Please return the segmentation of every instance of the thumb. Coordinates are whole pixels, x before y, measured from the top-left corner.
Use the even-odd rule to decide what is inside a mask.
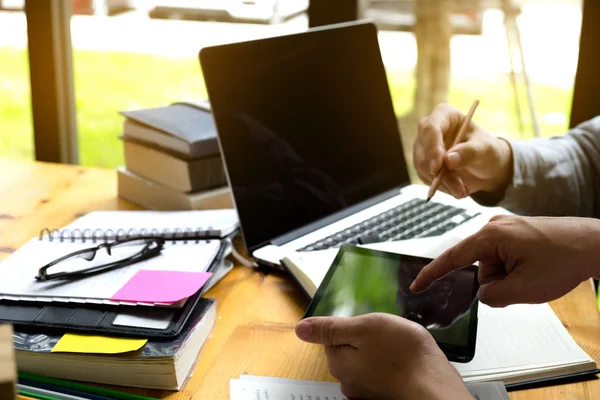
[[[296,335],[302,340],[311,343],[322,344],[328,346],[352,345],[356,342],[357,332],[355,319],[350,318],[330,317],[317,317],[305,319],[299,322],[296,327]]]
[[[509,305],[522,302],[518,297],[520,296],[515,291],[515,280],[508,277],[503,279],[495,280],[480,286],[477,296],[481,302],[491,307],[505,307]]]
[[[480,156],[484,154],[483,144],[476,140],[456,144],[446,153],[444,161],[445,165],[451,170],[455,170],[467,167],[472,163]]]

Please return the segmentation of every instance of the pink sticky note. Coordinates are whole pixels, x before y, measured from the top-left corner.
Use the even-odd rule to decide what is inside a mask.
[[[166,303],[171,304],[187,298],[191,296],[201,289],[212,275],[210,272],[193,272],[171,271],[140,270],[116,293],[112,296],[111,300],[116,301],[142,302],[151,303]]]

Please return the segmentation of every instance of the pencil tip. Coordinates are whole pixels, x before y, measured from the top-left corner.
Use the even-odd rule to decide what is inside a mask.
[[[427,203],[431,200],[432,196],[431,196],[427,198],[426,203]]]

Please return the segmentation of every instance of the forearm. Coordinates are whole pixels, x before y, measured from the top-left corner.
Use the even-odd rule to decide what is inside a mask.
[[[536,139],[528,141],[510,141],[513,158],[512,162],[513,172],[512,179],[503,192],[490,194],[480,193],[476,194],[472,197],[481,204],[502,206],[520,215],[573,216],[600,217],[599,179],[600,175],[600,117],[579,126],[562,137],[550,139]]]

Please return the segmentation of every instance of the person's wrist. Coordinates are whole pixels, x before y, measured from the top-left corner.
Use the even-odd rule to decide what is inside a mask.
[[[398,381],[402,387],[397,387],[396,394],[392,397],[395,399],[418,399],[441,400],[472,400],[472,396],[470,395],[457,371],[456,377],[449,375],[442,374],[442,376],[426,371],[417,374],[415,369],[415,373],[408,380],[404,379]]]
[[[505,140],[501,138],[495,138],[493,144],[497,159],[498,164],[493,178],[489,180],[489,183],[481,190],[485,192],[498,194],[504,193],[512,181],[513,169],[513,158],[512,149],[509,143]]]

